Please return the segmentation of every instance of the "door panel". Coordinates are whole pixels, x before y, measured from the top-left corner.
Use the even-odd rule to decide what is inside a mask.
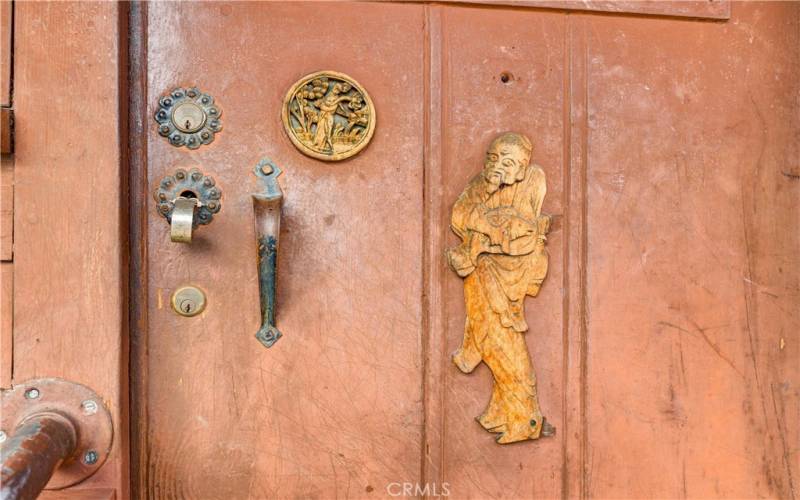
[[[399,479],[418,480],[422,424],[421,320],[423,93],[423,6],[397,5],[286,4],[262,3],[150,3],[148,63],[150,118],[159,95],[178,85],[196,85],[214,96],[222,109],[223,130],[212,145],[193,152],[172,147],[150,127],[148,160],[151,187],[179,167],[196,166],[214,177],[223,194],[221,211],[210,225],[199,228],[191,245],[170,243],[167,223],[153,210],[149,211],[150,312],[148,378],[150,488],[161,496],[185,496],[195,498],[264,498],[357,496]],[[320,68],[346,72],[367,88],[378,110],[378,127],[370,146],[353,159],[332,164],[302,156],[287,139],[280,120],[280,107],[287,89],[299,78]],[[259,189],[252,170],[265,155],[281,166],[285,197],[278,263],[277,320],[284,337],[268,350],[253,337],[260,324],[252,193]],[[209,296],[206,311],[193,318],[178,317],[169,306],[170,294],[177,286],[190,283],[201,287]]]
[[[444,487],[456,498],[792,496],[797,470],[798,366],[797,261],[798,182],[797,97],[800,68],[800,3],[756,3],[692,7],[721,20],[580,13],[543,9],[438,4],[255,2],[251,3],[150,3],[147,7],[147,178],[150,189],[177,168],[197,167],[215,178],[223,193],[221,212],[186,245],[170,243],[167,223],[150,206],[147,212],[148,326],[141,334],[144,387],[136,403],[146,441],[139,468],[145,489],[157,498],[385,497],[410,483],[433,496]],[[500,447],[474,420],[488,402],[492,377],[484,366],[465,376],[450,362],[464,329],[463,281],[446,266],[443,251],[458,240],[448,229],[451,207],[469,179],[481,170],[486,144],[505,129],[529,134],[549,185],[543,211],[555,217],[548,239],[549,274],[538,297],[527,299],[528,347],[535,367],[542,410],[558,434],[538,441]],[[279,111],[286,91],[301,76],[321,69],[349,73],[370,93],[378,114],[373,142],[356,157],[334,164],[311,159],[297,151],[283,132]],[[260,188],[251,170],[265,156],[283,168],[284,211],[279,254],[277,324],[285,336],[268,350],[254,339],[260,316],[251,194]],[[173,147],[157,134],[152,118],[159,95],[175,87],[195,85],[215,96],[222,109],[223,130],[212,144],[194,151]],[[189,283],[207,292],[208,308],[195,318],[182,318],[170,310],[170,292]]]
[[[443,159],[442,191],[446,208],[442,214],[441,226],[449,234],[443,235],[445,247],[455,245],[460,240],[447,229],[452,204],[469,180],[482,168],[486,145],[502,131],[514,130],[529,134],[534,145],[533,161],[544,168],[547,180],[547,193],[543,208],[544,213],[556,215],[557,222],[548,236],[547,246],[552,257],[545,285],[536,299],[528,299],[526,318],[530,329],[525,335],[538,381],[539,398],[544,416],[561,432],[563,380],[563,318],[561,289],[563,240],[558,219],[562,214],[564,147],[565,22],[563,14],[532,11],[511,12],[499,9],[444,9],[441,16]],[[444,478],[456,498],[539,497],[556,497],[561,491],[562,443],[559,435],[523,445],[500,446],[494,443],[495,436],[484,431],[475,422],[488,403],[492,388],[492,375],[483,363],[469,377],[457,370],[450,359],[451,354],[462,342],[465,318],[462,280],[447,268],[444,277],[446,345],[438,361],[443,363],[443,432]]]
[[[784,172],[798,160],[796,85],[798,62],[798,4],[734,4],[734,23],[705,23],[611,18],[593,19],[587,34],[588,122],[588,392],[589,494],[593,496],[732,497],[790,496],[792,476],[797,477],[797,460],[789,457],[800,436],[785,420],[798,418],[797,398],[786,383],[797,380],[797,346],[782,347],[781,339],[798,331],[797,271],[785,273],[792,248],[798,249],[798,183]]]

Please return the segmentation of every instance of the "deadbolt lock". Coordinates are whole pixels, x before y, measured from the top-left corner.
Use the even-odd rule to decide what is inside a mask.
[[[171,299],[172,307],[180,316],[191,317],[200,313],[204,310],[206,303],[205,295],[199,288],[192,286],[185,286],[176,290],[173,294]]]
[[[223,111],[214,102],[213,96],[202,92],[196,88],[176,88],[159,100],[159,107],[154,116],[158,125],[158,131],[160,135],[168,139],[173,146],[179,147],[184,145],[190,149],[196,149],[203,145],[213,142],[215,133],[221,131],[222,123],[220,117]]]
[[[203,174],[199,169],[184,170],[179,168],[174,174],[163,178],[154,193],[157,211],[170,223],[171,229],[170,233],[172,242],[190,243],[192,239],[192,233],[200,225],[207,225],[212,221],[213,215],[219,212],[221,207],[221,190],[216,185],[213,177]]]

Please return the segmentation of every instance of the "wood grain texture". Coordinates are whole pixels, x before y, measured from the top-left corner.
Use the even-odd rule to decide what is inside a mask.
[[[65,490],[45,490],[38,498],[38,500],[115,500],[117,498],[116,490],[112,489],[104,489],[100,488],[94,489],[80,489],[73,488]]]
[[[729,0],[682,0],[678,1],[662,0],[546,0],[440,0],[444,3],[478,4],[489,7],[525,7],[541,9],[554,9],[570,11],[582,11],[617,14],[680,17],[703,19],[729,19],[731,9]]]
[[[797,179],[800,71],[800,3],[736,3],[731,23],[699,23],[642,19],[592,18],[586,46],[588,93],[587,325],[587,495],[597,497],[796,497],[800,462],[797,458],[800,370],[797,251],[800,246],[800,184]]]
[[[0,154],[4,155],[13,153],[13,109],[6,107],[0,107]]]
[[[127,392],[126,339],[124,328],[123,273],[122,179],[119,137],[119,112],[118,5],[113,3],[46,3],[22,2],[15,5],[15,108],[16,112],[14,310],[14,382],[44,376],[59,377],[87,385],[100,394],[113,416],[116,436],[109,461],[79,488],[104,487],[114,489],[124,498],[128,489],[127,441],[125,396]]]
[[[562,14],[552,12],[453,7],[443,9],[441,18],[442,96],[442,117],[443,171],[440,195],[447,210],[441,212],[439,226],[448,233],[449,210],[469,180],[484,161],[486,145],[500,132],[511,129],[526,133],[532,140],[536,163],[547,166],[548,194],[542,211],[559,217],[564,213],[562,203],[564,132],[562,126],[564,99],[564,47],[565,25]],[[442,275],[444,300],[439,313],[444,316],[447,339],[438,354],[442,364],[444,457],[443,481],[449,483],[453,495],[458,498],[513,498],[556,497],[561,495],[562,443],[563,436],[505,447],[496,446],[492,438],[473,418],[483,410],[492,385],[492,377],[482,364],[468,378],[452,365],[449,357],[462,343],[465,313],[463,283],[450,271]],[[563,295],[561,291],[563,232],[555,224],[548,237],[548,248],[551,256],[547,284],[524,315],[531,330],[526,336],[529,352],[536,365],[540,403],[557,427],[562,415],[563,373],[562,316]],[[446,248],[460,241],[455,235],[447,234],[436,253],[441,256]]]
[[[152,3],[148,5],[148,121],[160,93],[177,85],[196,84],[214,96],[224,110],[224,128],[212,144],[192,152],[169,146],[150,125],[148,142],[150,186],[179,167],[197,166],[213,176],[224,193],[221,212],[196,234],[191,245],[171,244],[166,222],[150,207],[148,225],[149,329],[147,367],[149,492],[156,498],[234,498],[359,497],[383,494],[391,481],[419,481],[422,432],[422,351],[421,347],[423,7],[418,5],[358,4],[358,8],[337,4],[262,3]],[[370,146],[356,156],[333,165],[303,156],[286,137],[280,118],[280,104],[290,86],[300,77],[318,69],[344,70],[368,90],[381,115]],[[253,337],[259,326],[259,299],[251,193],[260,189],[252,168],[265,155],[281,167],[284,201],[277,279],[277,326],[285,336],[267,350]],[[207,291],[208,305],[203,313],[190,319],[177,316],[167,304],[172,289],[191,282]],[[330,40],[346,40],[346,51]]]
[[[9,262],[0,262],[0,388],[10,388],[13,368],[13,263]]]
[[[564,456],[562,464],[562,496],[566,498],[585,497],[585,468],[587,449],[585,437],[588,423],[585,417],[586,395],[586,343],[587,235],[586,175],[588,150],[587,142],[588,120],[586,99],[588,94],[586,75],[586,43],[589,20],[586,16],[565,16],[564,62],[565,68],[563,86],[565,96],[562,123],[565,139],[563,157],[563,185],[562,202],[564,206],[563,231],[565,240],[561,256],[564,264],[562,314],[565,319],[562,325],[564,391],[562,398],[564,413],[561,420],[562,452]]]
[[[13,4],[11,0],[0,0],[0,106],[6,107],[11,105],[12,60]]]
[[[13,239],[14,217],[14,163],[13,156],[9,155],[2,155],[0,158],[0,261],[9,261],[13,260]]]
[[[487,149],[483,167],[469,182],[453,206],[450,226],[462,242],[447,249],[446,256],[451,269],[464,279],[464,294],[467,315],[462,343],[451,359],[463,373],[470,373],[482,362],[492,371],[493,387],[489,403],[483,413],[476,419],[487,431],[498,434],[497,443],[505,444],[555,435],[555,429],[544,417],[538,401],[536,376],[525,340],[529,328],[525,318],[525,298],[537,296],[547,274],[548,256],[545,246],[551,218],[541,212],[546,190],[545,173],[541,167],[531,163],[532,147],[531,140],[522,133],[504,132],[492,140]]]

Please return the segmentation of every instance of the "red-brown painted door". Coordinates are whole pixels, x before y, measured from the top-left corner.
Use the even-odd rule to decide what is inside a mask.
[[[145,87],[143,114],[146,182],[142,198],[177,168],[197,167],[214,177],[223,194],[221,211],[190,246],[170,242],[168,223],[150,206],[144,207],[144,312],[134,338],[134,480],[139,492],[156,498],[363,498],[447,493],[455,498],[652,497],[794,497],[798,473],[798,286],[798,83],[800,7],[795,3],[754,3],[651,10],[633,5],[625,15],[548,8],[547,2],[520,2],[534,7],[409,3],[162,3],[147,4],[142,58]],[[492,378],[484,366],[465,376],[448,359],[460,343],[465,317],[462,282],[447,266],[442,253],[457,240],[448,227],[450,208],[470,178],[480,171],[487,142],[504,130],[517,130],[533,138],[535,162],[543,167],[549,185],[543,211],[556,219],[548,239],[550,270],[539,297],[527,299],[528,345],[537,374],[542,411],[557,428],[556,436],[502,447],[473,420],[488,402]],[[287,89],[302,76],[318,70],[336,70],[354,77],[370,93],[379,117],[374,139],[361,154],[342,162],[319,162],[300,153],[284,134],[280,111]],[[251,170],[265,156],[281,166],[284,201],[278,261],[277,323],[284,336],[269,350],[258,343],[259,299],[251,193],[259,188]],[[153,117],[160,95],[178,86],[196,86],[213,95],[222,109],[223,129],[212,144],[193,151],[174,147],[158,135]],[[170,309],[170,294],[188,283],[206,291],[209,305],[201,315],[185,319]]]

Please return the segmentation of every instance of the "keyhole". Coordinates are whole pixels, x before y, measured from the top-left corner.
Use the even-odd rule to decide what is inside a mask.
[[[185,123],[185,128],[187,129],[192,129],[191,122],[188,118]]]
[[[191,286],[186,286],[178,289],[172,297],[172,306],[175,312],[183,316],[190,317],[202,312],[205,306],[205,296],[201,290]]]

